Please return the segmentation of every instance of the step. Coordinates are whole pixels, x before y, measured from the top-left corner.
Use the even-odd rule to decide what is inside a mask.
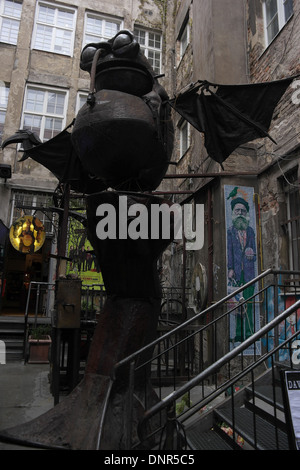
[[[7,338],[9,339],[5,339],[4,341],[6,349],[7,350],[13,348],[23,348],[23,338]]]
[[[6,328],[4,329],[0,328],[0,338],[7,337],[12,335],[16,336],[17,335],[24,335],[24,329],[14,329]]]
[[[197,423],[195,423],[191,426],[186,428],[186,436],[189,448],[192,450],[233,450],[232,446],[228,443],[216,432],[212,430],[202,431],[198,428],[201,426]]]
[[[234,408],[235,431],[247,441],[251,445],[255,448],[254,427],[254,419],[255,417],[257,442],[256,446],[258,450],[277,450],[276,439],[276,428],[270,423],[258,416],[253,414],[251,411],[244,407],[243,408]],[[222,409],[218,409],[214,411],[216,422],[224,422],[231,426],[232,426],[232,412],[230,408],[224,408]],[[289,447],[287,434],[279,429],[277,429],[278,437],[278,450],[289,450]]]
[[[20,319],[13,317],[0,317],[0,339],[2,339],[9,336],[10,335],[24,335],[24,319]]]
[[[256,385],[254,391],[254,396],[272,406],[274,406],[274,399],[273,390],[276,390],[275,391],[276,408],[280,410],[280,411],[284,411],[284,407],[281,387],[275,386],[275,389],[274,389],[272,385]],[[251,387],[247,387],[246,390],[248,398],[251,399],[253,394],[252,395],[252,391]]]
[[[0,326],[3,324],[9,324],[24,325],[25,321],[24,317],[10,316],[0,316]]]
[[[10,350],[6,351],[6,363],[17,361],[19,361],[23,359],[23,352],[18,350]]]

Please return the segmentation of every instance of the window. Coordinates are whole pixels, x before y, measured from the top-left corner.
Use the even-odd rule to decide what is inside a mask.
[[[109,39],[115,36],[121,28],[122,24],[121,20],[107,18],[91,13],[86,14],[85,22],[84,41],[84,45],[95,42],[99,42],[104,39]]]
[[[76,102],[76,108],[75,113],[77,114],[84,104],[86,104],[87,100],[88,94],[87,92],[80,91],[79,93],[78,91]]]
[[[39,50],[47,51],[71,56],[73,53],[73,49],[76,15],[76,10],[64,7],[59,7],[51,4],[39,2],[37,5],[35,24],[32,47]]]
[[[25,97],[22,128],[31,130],[37,134],[43,142],[48,140],[56,135],[63,130],[65,123],[65,116],[67,97],[67,92],[65,91],[53,89],[45,89],[33,86],[28,86],[25,93]]]
[[[0,41],[6,43],[15,45],[17,44],[19,28],[21,16],[22,8],[22,2],[13,0],[0,0]]]
[[[287,220],[284,225],[285,225],[288,236],[289,258],[289,266],[291,270],[300,270],[300,196],[299,192],[300,188],[298,178],[298,168],[297,168],[284,175],[284,189],[287,208]]]
[[[180,59],[182,58],[188,46],[189,42],[189,25],[188,21],[187,21],[181,35],[180,36],[179,40],[180,46]]]
[[[185,154],[188,149],[190,145],[190,138],[189,125],[187,121],[183,120],[181,120],[179,125],[180,139],[180,158]]]
[[[23,192],[15,191],[13,195],[12,207],[11,220],[10,226],[19,218],[24,214],[29,215],[35,215],[43,223],[46,233],[50,234],[54,233],[54,228],[53,224],[54,218],[53,213],[49,211],[41,212],[43,211],[36,211],[35,207],[41,207],[45,208],[53,206],[52,194],[47,193],[29,192]],[[26,206],[31,208],[25,208]]]
[[[0,144],[2,144],[3,133],[5,120],[6,113],[7,107],[9,90],[9,86],[5,84],[0,82]]]
[[[264,16],[265,20],[266,42],[268,46],[284,26],[293,14],[293,0],[265,0],[264,3]]]
[[[161,54],[162,44],[162,38],[160,33],[144,30],[139,28],[135,28],[134,33],[141,47],[142,52],[143,52],[149,61],[155,73],[160,74],[161,70],[161,60],[162,52]]]

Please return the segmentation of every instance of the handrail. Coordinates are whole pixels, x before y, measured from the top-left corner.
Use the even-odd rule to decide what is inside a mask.
[[[133,361],[141,354],[150,349],[154,347],[159,343],[167,339],[175,333],[186,327],[208,313],[222,305],[232,298],[234,294],[235,295],[241,292],[253,284],[259,281],[265,277],[270,274],[276,274],[279,272],[283,274],[286,272],[273,270],[274,269],[270,268],[265,271],[252,280],[242,286],[238,288],[232,293],[226,296],[212,305],[207,308],[166,333],[147,345],[120,361],[114,366],[113,374],[113,378],[115,378],[118,369],[123,366]],[[287,271],[286,273],[291,273],[291,271]]]
[[[201,407],[210,402],[231,386],[250,372],[259,365],[260,365],[289,343],[295,338],[299,335],[300,331],[298,329],[295,333],[280,344],[271,350],[266,352],[258,359],[257,359],[255,363],[251,364],[243,369],[243,370],[236,374],[230,379],[226,382],[222,384],[219,388],[212,393],[201,401]],[[189,411],[187,411],[183,420],[184,421],[190,417]],[[199,402],[197,405],[197,410],[199,407]],[[193,407],[193,413],[196,411]]]
[[[53,286],[56,284],[48,282],[30,281],[27,297],[25,312],[25,319],[28,315],[28,311],[30,298],[31,288],[32,285],[36,285],[40,286],[41,285]]]
[[[139,429],[155,414],[161,411],[195,386],[200,382],[215,372],[222,366],[237,356],[242,352],[247,349],[250,345],[254,343],[297,310],[300,306],[300,299],[298,301],[272,320],[249,338],[211,365],[206,368],[206,369],[176,390],[171,393],[149,409],[144,413],[144,417],[140,420]],[[298,331],[292,336],[296,336],[300,333]],[[273,354],[275,351],[269,351],[269,354]],[[287,338],[287,342],[291,340],[291,338]]]
[[[38,297],[40,292],[39,290],[41,285],[46,286],[52,286],[52,287],[56,284],[48,282],[30,281],[27,297],[25,310],[24,317],[24,329],[23,350],[23,357],[25,357],[25,353],[27,340],[27,336],[28,332],[27,333],[28,325],[28,314],[30,298],[31,291],[32,285],[37,285],[38,292],[37,295]],[[35,317],[35,324],[36,326],[37,317],[38,299],[36,300]]]

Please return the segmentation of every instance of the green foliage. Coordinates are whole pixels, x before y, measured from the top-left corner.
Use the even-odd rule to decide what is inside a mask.
[[[187,392],[182,398],[180,402],[176,404],[176,415],[180,415],[184,410],[185,407],[190,407],[192,403],[191,402],[189,398],[189,394]]]
[[[81,303],[81,310],[85,312],[88,311],[86,312],[91,312],[95,311],[95,308],[92,303],[88,302],[84,300]]]
[[[42,339],[46,336],[51,335],[51,325],[38,325],[38,326],[31,328],[30,329],[29,333],[32,338],[33,339],[37,339],[35,340]]]

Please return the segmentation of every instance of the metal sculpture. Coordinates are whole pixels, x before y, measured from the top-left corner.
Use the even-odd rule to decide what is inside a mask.
[[[109,41],[88,45],[81,53],[81,68],[91,73],[91,89],[86,103],[77,115],[71,134],[64,132],[44,145],[21,132],[6,141],[5,145],[21,140],[26,141],[25,153],[37,150],[40,158],[50,159],[58,148],[61,155],[63,142],[68,142],[68,147],[82,170],[82,180],[72,178],[68,172],[68,182],[77,189],[88,182],[87,213],[88,237],[93,246],[101,268],[108,297],[95,331],[87,362],[84,379],[64,400],[47,413],[26,424],[1,433],[1,440],[46,448],[75,449],[121,449],[126,447],[126,442],[137,440],[137,423],[144,409],[145,399],[148,403],[154,403],[156,396],[147,377],[135,377],[134,414],[129,437],[125,400],[128,386],[127,371],[120,369],[114,378],[114,366],[122,359],[135,352],[155,339],[161,295],[156,260],[172,239],[172,229],[169,239],[151,239],[150,235],[142,240],[123,239],[99,240],[96,234],[96,225],[100,218],[95,215],[100,204],[109,204],[115,208],[118,220],[122,219],[119,213],[119,197],[126,193],[127,208],[136,203],[143,204],[150,211],[152,204],[170,203],[153,196],[136,192],[156,189],[166,172],[173,147],[173,127],[169,111],[166,106],[168,97],[165,91],[159,84],[148,62],[131,32],[122,31]],[[148,381],[147,396],[141,393]],[[125,219],[123,230],[127,230],[128,219]],[[101,191],[107,187],[114,188],[114,191]],[[37,146],[33,149],[30,142]]]

